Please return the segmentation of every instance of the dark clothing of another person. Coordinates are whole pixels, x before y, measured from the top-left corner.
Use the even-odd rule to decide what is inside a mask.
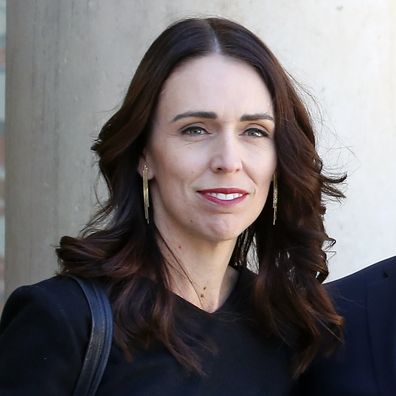
[[[207,313],[175,295],[179,325],[189,334],[194,334],[203,340],[211,340],[216,348],[215,352],[193,345],[200,356],[207,376],[189,375],[167,350],[160,343],[145,350],[140,350],[131,362],[126,361],[121,350],[113,343],[108,363],[97,395],[182,396],[237,396],[261,395],[274,396],[288,395],[291,387],[289,350],[279,341],[261,335],[249,317],[249,293],[254,275],[248,269],[242,269],[236,286],[223,306],[213,313]],[[80,288],[72,279],[58,276],[31,286],[21,287],[14,292],[6,304],[0,326],[0,396],[71,395],[80,371],[89,336],[90,322],[90,311]],[[155,287],[152,282],[145,280],[147,287]]]
[[[337,281],[328,284],[328,289],[332,295],[339,313],[345,317],[345,341],[343,346],[337,354],[328,359],[324,358],[318,358],[307,372],[301,377],[298,395],[306,396],[396,396],[396,256],[383,261]]]

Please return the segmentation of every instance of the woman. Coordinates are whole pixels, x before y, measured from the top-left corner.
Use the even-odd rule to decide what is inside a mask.
[[[120,110],[105,124],[93,149],[99,155],[99,166],[109,189],[108,201],[77,238],[63,237],[57,250],[61,266],[60,276],[16,291],[10,298],[5,308],[0,331],[0,394],[71,394],[78,377],[88,340],[90,320],[88,307],[76,283],[64,275],[70,274],[101,281],[111,301],[114,321],[114,342],[98,394],[169,395],[287,395],[291,386],[291,378],[304,370],[320,348],[330,348],[340,335],[341,321],[321,284],[328,274],[323,244],[334,241],[325,234],[323,223],[323,195],[339,198],[343,196],[336,186],[344,178],[332,179],[323,175],[321,162],[315,149],[315,139],[308,113],[295,91],[289,77],[269,50],[256,36],[242,26],[224,19],[184,19],[165,30],[151,46],[137,69]],[[258,274],[247,269],[248,259]]]

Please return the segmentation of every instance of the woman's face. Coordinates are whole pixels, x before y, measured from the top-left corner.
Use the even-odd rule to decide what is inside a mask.
[[[140,165],[146,163],[149,169],[150,189],[155,222],[162,234],[197,238],[208,241],[217,242],[236,239],[245,229],[255,221],[264,207],[276,165],[274,138],[273,108],[269,92],[257,72],[249,65],[237,60],[217,54],[213,54],[186,62],[172,73],[165,83],[160,96],[151,134]]]

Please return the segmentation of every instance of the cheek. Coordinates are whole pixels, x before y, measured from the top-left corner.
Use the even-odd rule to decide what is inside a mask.
[[[276,170],[277,160],[275,150],[269,150],[264,153],[262,153],[258,156],[251,162],[252,166],[251,167],[252,177],[256,182],[259,187],[263,189],[268,189],[270,184],[273,180],[273,176]]]
[[[158,159],[154,165],[153,163],[153,177],[150,184],[150,192],[153,203],[153,210],[156,212],[163,207],[167,207],[171,204],[179,202],[181,198],[180,195],[183,188],[183,175],[181,174],[176,161],[169,160],[168,158]]]
[[[151,160],[153,168],[153,177],[162,182],[163,181],[158,179],[168,180],[170,183],[178,179],[190,179],[199,174],[204,161],[203,158],[202,153],[187,146],[178,147],[177,142],[172,142],[175,144],[167,144],[160,147],[156,147],[156,150],[152,152]]]

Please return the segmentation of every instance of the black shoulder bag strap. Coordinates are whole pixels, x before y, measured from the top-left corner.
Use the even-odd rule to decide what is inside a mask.
[[[83,291],[90,307],[92,320],[91,333],[82,368],[74,391],[73,396],[94,396],[102,378],[107,362],[111,347],[112,340],[113,326],[112,310],[107,295],[101,286],[96,281],[84,279],[73,275],[67,275],[77,282]]]

